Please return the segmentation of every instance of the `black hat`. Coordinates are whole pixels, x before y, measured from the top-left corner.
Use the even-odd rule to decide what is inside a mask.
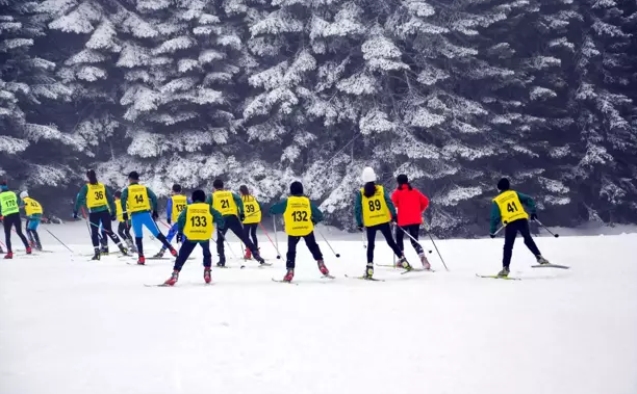
[[[182,190],[182,189],[181,185],[177,184],[174,184],[172,187],[172,191],[176,193],[180,193]]]
[[[302,196],[304,192],[302,183],[298,181],[294,181],[290,186],[290,194],[294,196]]]
[[[135,171],[133,171],[129,173],[128,178],[129,180],[138,181],[139,179],[139,174]]]
[[[192,201],[195,202],[205,202],[206,198],[206,193],[202,190],[199,189],[192,192]]]
[[[400,185],[407,184],[409,183],[407,175],[403,174],[399,174],[396,179],[398,184]]]
[[[216,189],[223,189],[224,185],[224,182],[221,180],[219,179],[215,179],[213,183],[213,187]]]
[[[116,191],[115,191],[114,195],[116,198],[120,198],[122,193],[121,192],[120,190]]]
[[[503,191],[509,190],[510,188],[510,181],[506,178],[502,178],[497,184],[497,186],[498,190]]]

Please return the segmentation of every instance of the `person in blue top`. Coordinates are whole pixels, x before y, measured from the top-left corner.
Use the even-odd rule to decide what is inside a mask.
[[[145,265],[145,258],[143,248],[143,227],[146,227],[171,253],[174,257],[178,255],[177,251],[173,248],[159,229],[154,220],[158,218],[157,207],[157,198],[155,194],[151,189],[144,185],[139,185],[139,175],[136,171],[132,171],[128,177],[129,185],[122,190],[120,202],[123,213],[123,220],[126,221],[130,218],[135,236],[135,240],[138,252],[138,259],[137,263],[141,265]]]
[[[166,238],[170,243],[178,232],[178,227],[177,220],[179,216],[185,209],[185,207],[191,203],[191,199],[186,196],[182,193],[182,187],[178,184],[174,184],[172,187],[171,196],[167,201],[166,220],[171,226],[167,235]],[[166,249],[163,245],[160,251],[152,258],[162,258],[166,250]]]

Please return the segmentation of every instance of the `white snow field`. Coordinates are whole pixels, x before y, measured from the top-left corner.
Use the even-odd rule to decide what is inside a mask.
[[[200,252],[185,265],[176,288],[144,287],[163,282],[173,269],[171,260],[149,261],[147,266],[127,265],[131,260],[110,256],[97,263],[76,255],[91,251],[85,227],[66,226],[41,226],[42,239],[49,252],[27,257],[22,250],[13,261],[0,260],[0,394],[191,394],[208,393],[231,394],[395,394],[636,394],[637,386],[637,234],[610,236],[537,238],[541,250],[552,262],[570,265],[571,269],[530,268],[535,261],[518,238],[511,273],[523,280],[511,281],[478,278],[475,273],[494,274],[500,269],[502,239],[437,241],[450,271],[446,273],[435,251],[430,256],[436,272],[403,274],[392,268],[377,268],[376,276],[386,282],[373,282],[344,278],[344,274],[361,275],[365,265],[365,250],[359,237],[331,242],[340,259],[321,241],[326,263],[337,280],[322,279],[302,241],[299,245],[296,285],[273,283],[284,275],[284,265],[265,236],[260,237],[263,255],[275,263],[273,267],[259,269],[250,261],[246,269],[213,269],[213,286],[203,286]],[[381,241],[377,247],[376,263],[392,263],[388,247]],[[75,258],[44,231],[53,231],[76,252]],[[146,256],[159,250],[157,242],[146,239]],[[415,261],[415,253],[407,243],[408,256]],[[229,260],[229,266],[238,267],[238,260]],[[422,241],[425,247],[433,249],[428,239]],[[236,254],[240,245],[233,243]]]

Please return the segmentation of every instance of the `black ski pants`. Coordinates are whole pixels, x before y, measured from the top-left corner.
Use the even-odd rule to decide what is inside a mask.
[[[373,264],[374,258],[374,253],[376,234],[377,230],[381,232],[390,248],[392,249],[397,257],[401,258],[403,257],[403,253],[394,240],[392,236],[390,225],[389,223],[386,223],[378,225],[369,227],[366,228],[367,242],[368,240],[367,251],[367,258],[368,264]]]
[[[212,258],[210,250],[210,241],[193,242],[186,239],[184,239],[175,262],[174,266],[174,270],[180,271],[197,244],[199,244],[203,251],[203,263],[204,267],[209,268],[211,267]]]
[[[123,239],[132,241],[132,238],[130,234],[130,225],[127,221],[125,222],[119,222],[117,231],[120,237]]]
[[[3,223],[5,235],[5,241],[7,249],[7,253],[12,252],[11,237],[11,230],[13,226],[17,234],[24,244],[25,248],[29,247],[28,241],[22,231],[20,213],[14,213],[4,216]]]
[[[316,241],[315,236],[313,232],[312,232],[305,236],[288,236],[288,248],[286,256],[286,268],[291,269],[295,268],[296,249],[300,239],[304,239],[305,242],[315,261],[323,261],[323,256],[321,252],[320,248]]]
[[[245,234],[241,223],[238,217],[234,215],[228,215],[223,217],[225,222],[223,229],[218,228],[217,233],[217,239],[216,241],[217,251],[220,261],[218,262],[225,264],[226,260],[224,246],[225,236],[228,230],[231,230],[246,246],[250,250],[254,256],[259,256],[258,251],[255,246]]]
[[[107,247],[108,243],[107,238],[104,234],[111,238],[115,244],[120,244],[120,240],[118,236],[112,231],[111,222],[111,216],[109,210],[94,212],[89,213],[89,220],[91,224],[91,238],[94,248],[100,248],[100,243],[99,228],[101,223],[103,228],[102,245]]]
[[[525,244],[530,251],[536,256],[541,254],[530,233],[529,222],[527,219],[520,219],[507,224],[505,228],[505,240],[503,258],[503,267],[509,267],[511,260],[514,243],[518,232],[522,235]]]
[[[254,245],[254,247],[258,249],[258,243],[257,234],[256,236],[257,231],[258,223],[253,223],[249,224],[243,224],[244,234],[245,238],[251,238],[252,241]]]
[[[410,238],[411,244],[419,256],[423,253],[422,246],[413,239],[418,240],[420,224],[412,224],[414,225],[400,226],[396,226],[395,232],[396,238],[396,243],[401,251],[404,252],[404,242],[405,230],[414,239]]]

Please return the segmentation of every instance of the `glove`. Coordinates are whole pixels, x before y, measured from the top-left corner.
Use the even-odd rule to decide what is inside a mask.
[[[392,223],[396,223],[397,222],[397,218],[394,216],[392,216],[391,221]]]
[[[110,219],[111,217],[111,221],[115,221],[116,219],[116,214],[111,214]]]
[[[167,218],[167,224],[170,224],[168,225],[173,224],[171,222],[171,218]]]
[[[78,219],[78,213],[79,212],[75,211],[73,213],[73,219],[76,220]]]
[[[535,213],[533,213],[530,215],[530,219],[533,221],[537,220],[537,214]]]
[[[178,243],[182,243],[183,241],[183,237],[184,237],[182,233],[178,233],[176,237],[176,242]]]
[[[243,222],[245,219],[245,215],[244,213],[240,213],[239,216],[240,221]]]
[[[128,213],[123,213],[122,217],[123,221],[127,222],[129,220],[129,216]]]
[[[359,232],[363,232],[364,229],[362,225],[358,225],[357,228],[357,229]]]
[[[489,234],[490,238],[495,238],[496,236],[496,234],[492,233]]]
[[[157,220],[159,216],[157,211],[155,210],[152,211],[152,216],[153,220]]]

